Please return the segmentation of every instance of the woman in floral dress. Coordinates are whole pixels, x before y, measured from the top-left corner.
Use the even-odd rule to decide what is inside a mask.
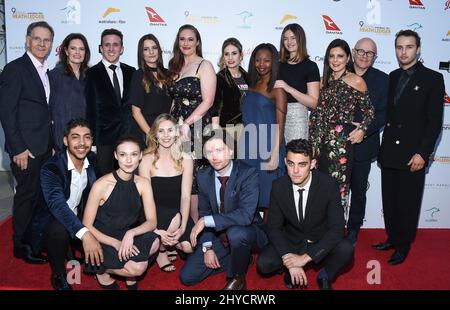
[[[316,153],[318,160],[319,169],[337,179],[340,187],[341,203],[345,210],[346,216],[348,210],[349,184],[353,159],[353,144],[361,142],[368,127],[374,116],[374,111],[369,98],[366,84],[363,79],[354,73],[353,64],[350,48],[346,41],[339,39],[335,39],[328,46],[324,60],[323,79],[317,108],[311,113],[310,128],[310,138]],[[356,119],[354,115],[362,115],[362,120]]]

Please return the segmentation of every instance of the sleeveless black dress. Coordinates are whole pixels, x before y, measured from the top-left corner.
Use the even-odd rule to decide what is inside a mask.
[[[125,234],[128,230],[138,226],[141,224],[140,218],[143,211],[142,202],[133,177],[127,181],[122,180],[114,170],[113,175],[117,182],[113,190],[108,198],[103,205],[98,208],[94,226],[98,230],[103,233],[118,240],[122,240]],[[104,263],[99,267],[89,265],[85,267],[87,272],[102,273],[107,269],[119,269],[123,268],[127,261],[120,262],[117,251],[114,247],[101,243],[104,256]],[[140,253],[136,256],[131,257],[130,260],[137,262],[148,261],[151,247],[158,235],[153,232],[149,232],[134,237],[134,245],[139,249]]]
[[[182,174],[177,176],[169,177],[163,177],[157,176],[151,177],[151,182],[156,206],[157,220],[157,226],[159,229],[166,230],[169,226],[171,221],[176,214],[180,212],[180,207],[182,184]],[[190,216],[189,216],[185,231],[178,241],[190,241],[190,233],[194,224]]]

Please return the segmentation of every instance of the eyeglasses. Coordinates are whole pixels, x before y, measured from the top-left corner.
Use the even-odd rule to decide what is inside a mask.
[[[43,43],[45,45],[49,45],[53,42],[52,41],[51,39],[43,39],[39,37],[31,37],[32,41],[36,44],[42,45],[41,44]]]
[[[358,55],[363,57],[364,56],[369,57],[367,58],[372,58],[376,57],[376,53],[372,51],[366,51],[363,49],[355,49],[355,50],[357,54]]]

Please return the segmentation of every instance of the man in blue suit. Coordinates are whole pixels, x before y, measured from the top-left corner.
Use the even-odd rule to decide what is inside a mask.
[[[375,111],[375,118],[365,133],[360,129],[355,129],[350,135],[350,139],[354,145],[354,158],[350,182],[351,198],[349,217],[347,223],[348,234],[347,238],[352,244],[356,243],[358,234],[364,220],[366,205],[366,195],[369,175],[372,162],[377,158],[380,141],[380,129],[385,125],[389,82],[389,78],[387,74],[373,67],[373,64],[377,57],[377,47],[374,41],[369,38],[363,38],[358,40],[352,51],[353,53],[355,73],[363,78],[368,87],[370,99]],[[357,111],[356,118],[363,119],[357,115],[361,111]]]
[[[84,227],[81,221],[90,190],[96,179],[95,165],[96,161],[95,154],[91,152],[92,140],[91,130],[88,123],[83,119],[75,119],[68,122],[64,138],[64,144],[67,148],[54,155],[43,166],[41,170],[41,181],[42,193],[31,223],[25,235],[25,239],[30,243],[34,253],[38,253],[46,247],[52,271],[51,283],[55,290],[70,290],[71,286],[67,282],[65,271],[65,261],[71,244],[81,249],[80,239],[84,250],[86,261],[91,260],[91,264],[100,264],[103,259],[102,249],[95,237]]]
[[[252,249],[257,247],[261,248],[268,242],[267,237],[262,229],[262,219],[257,210],[259,193],[258,180],[258,171],[238,160],[232,160],[233,149],[232,151],[233,139],[224,130],[216,130],[207,140],[204,147],[204,153],[211,166],[199,172],[197,177],[199,190],[199,214],[200,218],[191,231],[191,242],[194,247],[199,243],[199,247],[189,256],[180,273],[180,280],[186,285],[193,285],[214,274],[226,271],[228,280],[225,290],[246,290],[246,282],[245,278],[248,266],[251,261]]]
[[[52,143],[51,134],[51,123],[48,102],[50,91],[48,75],[48,65],[46,59],[51,50],[54,34],[52,27],[45,21],[32,23],[27,27],[26,42],[27,52],[21,57],[7,64],[0,76],[0,119],[5,135],[5,150],[9,153],[11,161],[11,171],[17,183],[15,190],[13,206],[13,229],[14,257],[23,259],[28,263],[46,263],[45,257],[34,256],[29,246],[23,243],[22,238],[32,217],[40,189],[39,176],[40,169],[51,154]]]

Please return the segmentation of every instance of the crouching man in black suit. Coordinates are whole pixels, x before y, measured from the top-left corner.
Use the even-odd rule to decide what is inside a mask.
[[[51,283],[55,290],[71,290],[71,285],[67,282],[65,270],[65,261],[71,245],[81,249],[81,242],[86,261],[90,260],[92,264],[100,264],[103,260],[102,248],[97,240],[81,222],[90,188],[96,179],[96,171],[95,166],[96,162],[95,155],[91,150],[92,142],[92,134],[88,123],[83,119],[75,119],[68,122],[64,138],[64,144],[67,148],[54,155],[43,165],[40,176],[42,192],[42,196],[38,203],[32,220],[25,234],[25,239],[31,246],[34,253],[38,253],[46,247],[52,271]]]
[[[285,285],[289,288],[308,285],[307,278],[305,272],[305,268],[309,262],[323,266],[319,273],[317,280],[320,289],[332,289],[331,284],[343,268],[349,263],[353,256],[353,247],[351,243],[344,239],[344,212],[340,202],[339,186],[333,178],[316,170],[312,170],[316,163],[310,142],[303,139],[289,141],[286,147],[286,163],[288,174],[274,181],[272,187],[268,220],[268,235],[270,242],[262,251],[257,261],[257,267],[260,274],[267,275],[281,270],[285,271]]]

